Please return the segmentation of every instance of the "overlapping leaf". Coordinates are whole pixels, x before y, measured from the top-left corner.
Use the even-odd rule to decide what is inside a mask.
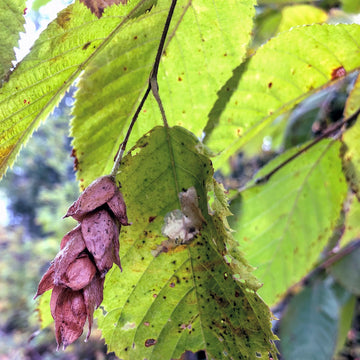
[[[203,0],[178,0],[169,33],[165,54],[162,59],[158,77],[161,97],[170,124],[183,126],[200,136],[206,121],[207,114],[216,98],[216,93],[221,86],[231,75],[232,69],[240,63],[245,54],[251,31],[254,12],[254,0],[211,1]],[[87,183],[94,178],[110,171],[116,151],[123,138],[140,97],[146,88],[170,1],[162,0],[157,2],[146,19],[127,26],[125,35],[116,37],[115,45],[104,50],[90,65],[78,86],[77,100],[74,113],[75,117],[72,123],[72,134],[79,164],[79,177]],[[160,113],[154,99],[150,96],[134,128],[129,144],[130,147],[142,135],[156,125],[162,125]]]
[[[16,47],[19,37],[19,32],[23,31],[24,18],[23,16],[26,10],[25,0],[2,0],[0,3],[0,80],[2,80],[4,76],[11,68],[11,61],[15,59],[13,47]]]
[[[278,116],[291,108],[311,92],[326,85],[346,72],[354,71],[360,67],[360,59],[359,55],[360,47],[360,25],[312,25],[306,27],[296,28],[280,34],[261,47],[244,68],[239,84],[236,89],[228,89],[234,92],[226,107],[218,110],[222,115],[217,119],[210,119],[216,126],[215,130],[208,134],[207,143],[210,147],[216,150],[227,150],[214,161],[215,166],[220,165],[231,155],[273,121]],[[224,92],[220,92],[219,97],[224,96]]]
[[[280,327],[281,345],[281,352],[285,359],[298,360],[306,359],[311,360],[328,360],[333,358],[333,354],[338,339],[339,319],[341,309],[350,298],[350,294],[339,287],[330,277],[325,280],[317,279],[311,287],[307,287],[292,299],[282,319]],[[343,295],[340,299],[338,293]]]
[[[114,46],[116,35],[123,32],[131,17],[140,16],[145,10],[133,2],[128,6],[114,6],[99,20],[82,4],[77,2],[61,12],[57,17],[40,36],[29,55],[19,64],[11,75],[9,82],[4,84],[0,91],[0,175],[4,174],[7,167],[13,163],[16,156],[21,147],[40,123],[52,110],[67,89],[84,69],[93,57],[99,53],[102,48]],[[150,5],[154,2],[143,0],[139,4]]]
[[[252,187],[242,192],[231,210],[236,214],[235,219],[231,221],[232,227],[237,231],[234,235],[239,244],[240,249],[245,253],[250,264],[257,267],[255,274],[265,285],[258,291],[268,304],[274,304],[289,287],[299,281],[312,267],[318,259],[319,254],[326,244],[340,214],[341,208],[347,192],[347,185],[341,168],[340,143],[329,140],[324,140],[274,174],[267,183]],[[264,175],[299,149],[293,149],[285,153],[265,166],[260,173]]]
[[[225,359],[231,358],[254,359],[257,353],[267,357],[267,351],[272,351],[269,310],[254,291],[257,287],[249,272],[249,266],[239,256],[230,263],[230,255],[225,259],[225,240],[229,235],[219,214],[225,213],[226,209],[221,209],[221,196],[216,200],[218,212],[208,215],[207,188],[213,184],[211,162],[204,156],[200,155],[198,140],[183,128],[160,128],[155,129],[141,139],[124,160],[119,177],[127,206],[129,220],[133,225],[122,229],[120,252],[123,272],[114,269],[107,275],[102,306],[98,313],[100,328],[110,351],[114,351],[121,359],[178,359],[185,350],[196,351],[205,349],[208,358]],[[164,223],[164,218],[169,212],[180,208],[178,193],[193,186],[196,190],[202,215],[205,219],[199,234],[191,241],[183,243],[166,240],[160,230]],[[159,244],[167,244],[164,250],[159,252]],[[242,266],[242,272],[235,271]],[[235,266],[236,260],[241,266]]]

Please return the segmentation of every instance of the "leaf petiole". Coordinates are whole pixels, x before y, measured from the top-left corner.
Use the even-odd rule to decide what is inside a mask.
[[[149,79],[148,86],[138,107],[135,112],[123,141],[120,145],[114,161],[114,165],[110,174],[111,176],[115,177],[118,170],[120,166],[122,158],[126,148],[127,143],[134,125],[143,106],[151,90],[158,104],[163,120],[165,126],[168,127],[168,125],[164,109],[159,95],[157,78],[159,66],[165,43],[166,38],[177,1],[178,0],[172,0],[168,15],[166,20],[162,34],[154,63]]]
[[[302,154],[315,145],[323,139],[331,135],[340,129],[345,125],[355,119],[360,113],[360,107],[357,111],[350,116],[342,120],[322,133],[320,136],[315,139],[310,143],[299,151],[281,163],[271,171],[267,174],[255,180],[256,185],[265,183],[278,171],[293,160]]]

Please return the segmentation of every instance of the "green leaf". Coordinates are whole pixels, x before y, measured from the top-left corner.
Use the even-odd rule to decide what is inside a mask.
[[[355,124],[343,134],[342,139],[347,148],[344,150],[343,159],[343,164],[346,176],[351,188],[356,195],[360,202],[360,153],[359,149],[360,133],[360,115]]]
[[[359,225],[360,213],[360,202],[354,195],[349,197],[345,211],[345,215],[344,232],[340,242],[341,247],[345,246],[356,238],[360,238],[360,229]]]
[[[25,21],[23,16],[26,8],[26,0],[2,0],[0,3],[0,86],[4,77],[9,71],[11,67],[11,61],[16,59],[13,48],[18,46],[19,34],[23,29],[23,25]]]
[[[343,0],[341,1],[343,10],[349,13],[358,13],[360,10],[360,2],[352,0]]]
[[[109,349],[122,359],[177,359],[187,350],[192,351],[205,350],[209,358],[223,359],[236,358],[253,359],[257,353],[267,356],[267,351],[272,351],[275,359],[276,354],[273,346],[269,310],[254,290],[258,287],[250,273],[251,269],[241,257],[233,258],[234,253],[226,254],[227,240],[230,236],[221,217],[229,210],[220,208],[224,202],[219,188],[213,183],[211,161],[199,153],[200,146],[198,140],[182,127],[166,128],[157,127],[143,137],[124,159],[119,176],[131,226],[122,228],[120,239],[120,254],[123,272],[114,267],[106,278],[103,303],[97,314],[99,325]],[[165,217],[175,210],[180,211],[179,192],[195,187],[202,215],[205,219],[198,234],[193,240],[185,241],[167,239],[161,232]],[[216,213],[208,214],[207,192],[210,188],[215,195]]]
[[[219,116],[215,130],[207,135],[206,143],[211,149],[224,152],[214,160],[214,167],[223,165],[227,158],[258,134],[264,128],[272,123],[279,115],[283,114],[305,98],[310,93],[330,84],[332,80],[338,76],[343,68],[348,72],[356,70],[360,67],[359,44],[357,40],[360,36],[360,25],[343,25],[314,25],[296,28],[280,34],[261,47],[249,61],[237,87],[229,90],[234,92],[227,106],[218,109]],[[224,92],[220,92],[219,97],[224,96]]]
[[[355,113],[360,107],[360,76],[359,74],[352,89],[347,99],[344,111],[344,117],[348,117]]]
[[[12,73],[9,82],[4,84],[0,91],[0,176],[4,174],[8,166],[12,165],[21,147],[33,132],[58,103],[64,93],[86,67],[92,58],[99,54],[103,48],[115,46],[115,35],[124,31],[131,16],[138,16],[141,3],[147,5],[152,2],[144,0],[137,5],[132,2],[127,6],[113,6],[106,11],[101,19],[97,19],[84,5],[77,2],[63,10],[39,37],[31,51]]]
[[[359,275],[360,271],[360,248],[357,248],[351,252],[338,261],[330,268],[330,272],[339,283],[352,293],[356,295],[360,295],[360,279]]]
[[[233,202],[231,209],[235,216],[229,219],[231,227],[236,231],[234,236],[250,264],[258,268],[254,273],[264,285],[258,292],[269,305],[273,304],[285,293],[288,288],[297,282],[313,267],[332,233],[340,213],[342,205],[347,193],[347,185],[341,168],[340,149],[341,143],[328,140],[323,140],[275,173],[266,184],[251,187],[241,192],[239,197]],[[268,173],[300,149],[291,149],[278,157],[263,168],[259,173],[259,177]]]
[[[50,309],[50,305],[51,291],[47,291],[42,295],[38,301],[37,312],[38,310],[39,319],[41,327],[41,329],[43,329],[47,327],[54,322]]]
[[[335,353],[338,353],[344,346],[352,324],[354,317],[356,306],[357,297],[355,295],[351,295],[344,303],[341,310],[339,317],[339,324],[338,329],[337,344],[336,348]]]
[[[294,297],[290,302],[280,324],[281,352],[284,359],[299,360],[331,360],[334,352],[338,333],[338,327],[340,306],[336,291],[336,286],[331,278],[323,280],[317,279],[312,286],[307,287]]]
[[[217,1],[199,0],[194,1],[182,0],[177,3],[169,32],[169,37],[158,74],[160,93],[169,123],[173,125],[180,125],[200,136],[207,120],[207,115],[217,97],[216,93],[220,87],[231,74],[232,69],[241,62],[246,52],[246,46],[250,39],[254,9],[254,0],[241,0]],[[138,19],[127,26],[125,34],[120,34],[114,40],[114,45],[106,49],[92,62],[80,81],[72,124],[72,134],[79,164],[79,178],[85,181],[85,185],[100,175],[110,172],[118,146],[123,140],[131,118],[148,84],[148,80],[169,6],[169,0],[160,0],[147,16]],[[155,126],[162,124],[161,116],[155,101],[151,95],[146,103],[134,128],[129,143],[130,148],[138,138]]]
[[[327,19],[327,13],[323,10],[311,5],[302,4],[300,5],[287,6],[282,9],[282,18],[278,28],[278,32],[283,32],[289,30],[294,27],[302,25],[308,25],[316,23],[324,23]]]
[[[33,4],[32,5],[32,9],[36,11],[37,11],[43,6],[49,3],[52,0],[34,0]]]

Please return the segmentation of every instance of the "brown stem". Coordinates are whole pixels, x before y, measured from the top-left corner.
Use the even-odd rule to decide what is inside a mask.
[[[255,180],[255,184],[261,184],[265,183],[277,172],[286,165],[299,156],[315,145],[323,139],[329,136],[334,133],[338,130],[344,125],[355,119],[360,113],[360,107],[355,113],[339,122],[324,132],[322,135],[315,139],[310,143],[295,154],[291,156],[280,164],[267,174]]]
[[[111,176],[115,177],[118,170],[120,166],[122,158],[126,148],[127,143],[134,125],[145,102],[151,90],[153,92],[154,96],[158,103],[162,114],[165,126],[167,126],[166,116],[158,93],[158,86],[157,79],[158,69],[160,64],[161,56],[163,51],[166,38],[175,7],[177,0],[172,0],[172,1],[162,34],[156,56],[152,70],[150,76],[148,86],[140,103],[138,107],[135,112],[123,141],[120,145],[114,161],[114,165],[110,174]]]

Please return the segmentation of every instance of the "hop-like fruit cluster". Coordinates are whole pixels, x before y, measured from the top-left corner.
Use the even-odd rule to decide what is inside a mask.
[[[79,222],[78,226],[64,236],[61,242],[59,252],[52,262],[49,268],[40,281],[35,298],[48,290],[52,289],[50,305],[52,317],[55,321],[55,332],[58,348],[61,344],[65,348],[81,336],[86,319],[89,327],[87,339],[90,335],[93,319],[93,312],[102,303],[103,295],[104,277],[114,263],[121,269],[119,254],[119,236],[121,225],[128,225],[125,202],[112,176],[105,176],[99,178],[89,185],[68,210],[65,217],[71,216]]]

